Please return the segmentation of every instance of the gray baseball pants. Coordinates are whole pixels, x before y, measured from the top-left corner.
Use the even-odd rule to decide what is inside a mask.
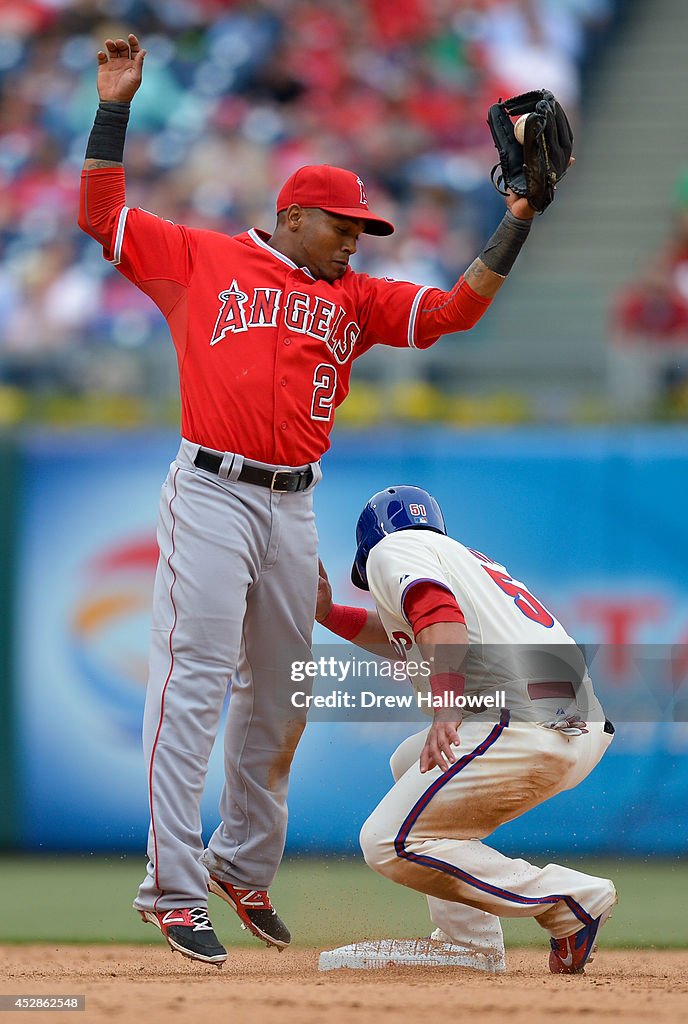
[[[290,661],[309,659],[317,590],[318,560],[312,493],[322,473],[313,463],[314,482],[301,493],[281,493],[237,480],[244,458],[226,453],[219,477],[193,465],[199,446],[184,439],[162,489],[158,527],[160,555],[154,588],[150,666],[143,725],[143,740],[151,818],[147,873],[135,901],[136,908],[161,910],[207,904],[208,867],[229,882],[245,888],[266,889],[272,882],[283,854],[287,823],[286,795],[292,757],[305,723],[305,711],[291,707]],[[221,821],[204,854],[200,805],[209,761],[230,681],[230,700],[224,739],[225,783],[220,802]]]

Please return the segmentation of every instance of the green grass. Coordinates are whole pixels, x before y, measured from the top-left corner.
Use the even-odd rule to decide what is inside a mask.
[[[146,943],[157,940],[151,927],[143,924],[130,906],[145,866],[142,858],[106,857],[0,857],[1,907],[0,942]],[[312,860],[303,858],[285,861],[270,893],[299,945],[331,946],[367,937],[428,935],[430,928],[424,897],[375,875],[360,860]],[[688,872],[685,862],[599,861],[570,864],[578,869],[614,878],[621,900],[603,935],[607,948],[688,948]],[[232,945],[249,945],[257,941],[241,930],[234,914],[215,897],[210,897],[211,916],[220,938]],[[503,920],[507,945],[543,945],[545,935],[532,920]]]

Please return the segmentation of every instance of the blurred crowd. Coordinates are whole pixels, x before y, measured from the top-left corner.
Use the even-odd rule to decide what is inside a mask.
[[[175,392],[174,369],[164,323],[156,308],[102,261],[94,242],[77,232],[76,218],[80,168],[97,101],[95,54],[106,37],[136,32],[147,50],[144,83],[133,104],[125,158],[129,201],[178,222],[234,233],[254,224],[270,230],[274,222],[274,199],[283,180],[299,165],[323,162],[351,167],[366,180],[370,202],[398,226],[392,240],[366,239],[356,265],[367,272],[449,287],[478,251],[504,209],[488,178],[496,157],[484,116],[495,99],[547,84],[576,117],[586,63],[614,14],[615,0],[71,0],[0,0],[0,387],[38,393],[143,395],[164,400]]]
[[[618,406],[641,415],[688,415],[688,167],[680,173],[675,184],[672,209],[666,237],[658,251],[644,262],[642,274],[619,290],[612,307],[610,336],[613,342],[611,376],[618,392],[615,397]]]

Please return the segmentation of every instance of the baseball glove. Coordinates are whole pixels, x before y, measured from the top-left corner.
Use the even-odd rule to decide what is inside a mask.
[[[498,190],[504,194],[509,190],[520,197],[526,197],[533,208],[541,213],[552,203],[557,185],[569,168],[573,145],[573,134],[566,113],[550,91],[536,90],[493,104],[488,110],[488,122],[500,161],[492,170],[492,180]],[[511,116],[528,114],[524,129],[524,140],[522,146],[516,139]]]

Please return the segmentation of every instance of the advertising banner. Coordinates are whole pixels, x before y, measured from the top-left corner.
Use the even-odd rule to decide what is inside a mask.
[[[688,800],[688,574],[688,520],[688,432],[679,430],[459,432],[429,430],[390,432],[340,435],[323,461],[324,477],[315,498],[322,557],[339,603],[359,605],[371,600],[349,582],[356,519],[369,495],[387,486],[407,482],[430,490],[441,503],[450,535],[506,565],[585,647],[596,689],[618,731],[607,756],[585,783],[502,828],[495,841],[505,852],[678,853],[688,848],[688,838],[675,810]],[[173,435],[28,439],[23,447],[16,564],[16,707],[21,845],[36,849],[144,849],[148,818],[146,783],[140,740],[152,588],[157,555],[155,527],[159,491],[178,444]],[[400,740],[423,727],[423,719],[339,714],[313,717],[295,757],[290,794],[289,851],[353,852],[361,824],[391,783],[388,759]],[[215,829],[222,778],[221,748],[215,745],[202,806],[206,832]],[[314,655],[334,638],[316,626]]]

